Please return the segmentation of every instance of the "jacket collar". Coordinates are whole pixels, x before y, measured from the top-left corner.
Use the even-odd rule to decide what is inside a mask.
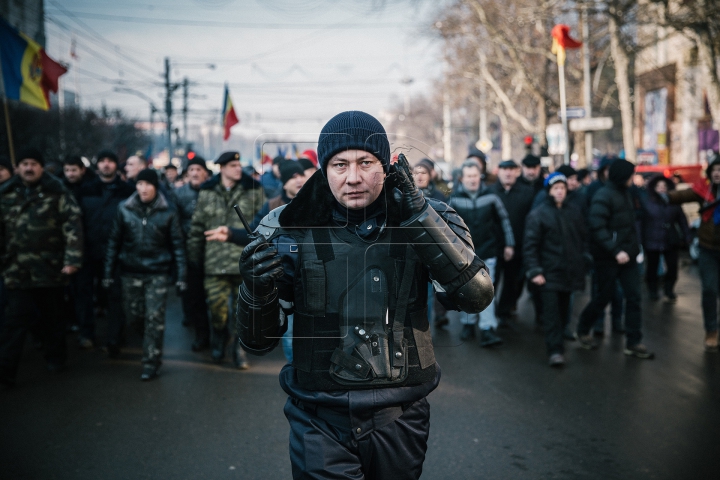
[[[156,198],[149,206],[151,212],[164,210],[168,210],[168,203],[163,194],[158,190]],[[137,192],[135,192],[125,201],[125,205],[127,209],[138,211],[141,209],[142,205]]]

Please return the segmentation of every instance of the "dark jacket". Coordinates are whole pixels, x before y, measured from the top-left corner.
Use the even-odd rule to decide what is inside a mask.
[[[181,222],[183,233],[187,236],[190,230],[192,217],[195,210],[200,189],[200,185],[195,189],[190,183],[187,183],[175,191],[176,200]]]
[[[706,179],[701,179],[694,184],[691,188],[685,190],[669,192],[670,203],[677,204],[696,202],[702,207],[713,203],[717,197],[718,185],[711,185]],[[713,217],[716,207],[701,211],[701,222],[697,232],[700,245],[703,248],[716,251],[720,251],[720,225],[715,224]]]
[[[445,194],[437,188],[433,182],[430,182],[427,188],[421,189],[423,194],[426,198],[430,198],[444,202],[446,202],[447,198]]]
[[[26,188],[19,176],[15,176],[0,186],[0,268],[7,288],[17,288],[59,287],[67,284],[69,277],[61,273],[63,266],[81,267],[83,259],[83,236],[80,210],[73,196],[62,184],[60,180],[45,172],[33,188]]]
[[[175,261],[178,281],[186,281],[186,260],[183,235],[177,210],[170,207],[163,194],[158,192],[155,200],[148,205],[143,204],[136,193],[119,206],[108,240],[105,264],[105,278],[111,278],[118,262],[122,273],[141,274],[169,274]]]
[[[283,189],[283,185],[282,181],[273,174],[272,169],[262,174],[260,181],[265,194],[266,198],[272,198],[280,195]]]
[[[589,210],[589,205],[585,194],[582,189],[572,191],[568,191],[566,202],[568,205],[577,209],[581,212],[584,221],[586,221]],[[548,197],[548,191],[544,188],[538,192],[534,199],[532,209],[535,209],[544,203]]]
[[[469,228],[477,256],[481,259],[495,258],[501,254],[503,247],[510,246],[515,247],[515,239],[507,211],[499,197],[487,188],[481,190],[474,199],[460,184],[450,197],[448,203],[460,216],[465,222]]]
[[[524,184],[516,182],[509,190],[505,190],[500,182],[496,182],[487,189],[498,196],[502,202],[508,214],[509,220],[511,224],[515,241],[516,255],[521,254],[527,215],[530,213],[533,203],[534,192],[532,188]]]
[[[527,279],[531,279],[540,274],[546,278],[545,288],[554,291],[570,291],[583,290],[585,286],[585,276],[589,259],[587,255],[587,231],[584,220],[579,210],[566,202],[558,209],[551,198],[547,197],[543,203],[529,214],[525,232],[523,256]]]
[[[517,183],[527,186],[533,189],[533,194],[535,195],[544,188],[544,180],[541,174],[537,180],[531,182],[526,179],[522,175],[517,179]]]
[[[642,219],[641,242],[646,251],[664,251],[676,248],[685,243],[689,243],[690,234],[686,217],[680,206],[669,204],[669,196],[663,198],[655,192],[656,184],[665,177],[652,178],[647,187],[647,199],[643,203],[644,214]],[[674,190],[674,183],[668,180],[669,192]]]
[[[590,233],[590,251],[595,261],[612,260],[620,251],[624,251],[632,258],[636,257],[640,251],[635,219],[635,205],[628,188],[620,186],[608,181],[594,196],[590,206],[588,222]]]
[[[88,185],[92,182],[98,177],[94,170],[90,168],[86,168],[85,173],[79,182],[75,183],[70,183],[64,176],[62,179],[63,184],[73,195],[78,203],[79,205],[81,192],[84,186]]]
[[[85,235],[85,255],[88,260],[102,261],[105,257],[108,238],[110,231],[110,227],[115,218],[119,204],[134,192],[134,188],[121,180],[118,175],[112,182],[106,183],[97,178],[80,188],[80,207],[83,213],[83,223]]]

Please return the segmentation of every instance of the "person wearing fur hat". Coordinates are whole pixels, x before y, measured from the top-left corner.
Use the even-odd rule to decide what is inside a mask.
[[[593,256],[598,288],[580,316],[577,328],[577,338],[582,348],[595,349],[598,345],[589,331],[600,313],[611,299],[616,287],[616,280],[620,282],[626,299],[625,312],[625,327],[626,345],[624,351],[625,355],[643,359],[651,359],[655,356],[642,342],[642,321],[640,288],[641,282],[636,258],[640,251],[640,246],[636,230],[635,205],[629,190],[635,166],[626,160],[618,159],[609,166],[608,181],[594,196],[591,204],[588,223],[590,232],[590,252]]]
[[[293,478],[420,478],[429,434],[429,408],[426,397],[439,383],[440,370],[435,360],[427,315],[427,284],[432,276],[450,307],[478,313],[492,301],[493,287],[483,263],[473,252],[472,240],[462,219],[444,203],[425,198],[414,183],[407,159],[401,153],[397,164],[390,166],[390,144],[382,124],[365,112],[351,111],[335,115],[321,130],[318,146],[319,169],[290,203],[271,212],[255,231],[260,236],[244,248],[239,267],[244,280],[239,294],[237,324],[244,349],[259,356],[275,349],[286,327],[286,315],[294,314],[293,362],[282,369],[279,382],[289,397],[284,410],[290,424],[290,454]]]
[[[542,298],[543,308],[544,331],[546,342],[546,348],[550,366],[559,367],[565,365],[563,338],[570,314],[571,296],[573,291],[582,291],[585,287],[585,277],[587,265],[587,231],[580,210],[568,204],[567,199],[568,188],[567,177],[559,172],[554,172],[547,177],[544,188],[548,193],[543,202],[528,215],[524,239],[523,255],[527,280],[538,287]]]
[[[720,289],[720,157],[716,151],[714,157],[709,163],[706,172],[706,178],[697,180],[690,189],[668,192],[668,197],[671,204],[677,204],[693,202],[700,204],[701,223],[698,232],[700,247],[700,254],[698,262],[702,291],[702,306],[705,335],[704,345],[707,352],[718,352],[718,312],[717,305]]]
[[[114,283],[115,269],[120,270],[123,308],[127,321],[133,324],[140,323],[144,325],[144,330],[141,380],[146,381],[156,378],[161,364],[165,324],[165,311],[172,270],[176,271],[178,291],[186,290],[186,260],[184,242],[178,212],[170,206],[161,191],[158,173],[152,169],[143,169],[136,176],[136,192],[120,205],[110,232],[105,260],[103,286],[109,287]]]

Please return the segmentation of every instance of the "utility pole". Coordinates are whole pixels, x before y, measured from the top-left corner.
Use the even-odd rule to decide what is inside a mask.
[[[445,90],[443,98],[443,136],[444,158],[445,162],[452,163],[452,142],[450,98],[447,86],[445,86]]]
[[[166,124],[166,130],[168,142],[169,155],[171,159],[173,155],[172,126],[172,116],[173,112],[172,107],[172,95],[179,85],[170,82],[170,61],[169,57],[165,57],[165,83],[166,95],[165,102]]]
[[[186,144],[188,143],[188,127],[187,123],[188,109],[188,98],[189,82],[187,77],[184,77],[182,85],[183,85],[183,143]]]
[[[582,20],[583,76],[583,96],[586,118],[592,118],[592,99],[591,82],[590,63],[589,40],[589,31],[587,5],[582,5]],[[591,167],[593,156],[593,135],[590,130],[585,133],[585,167]]]

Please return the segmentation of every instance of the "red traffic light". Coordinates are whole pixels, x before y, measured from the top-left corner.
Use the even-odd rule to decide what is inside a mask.
[[[196,155],[195,152],[191,151],[187,152],[187,159],[190,160],[194,159]]]

